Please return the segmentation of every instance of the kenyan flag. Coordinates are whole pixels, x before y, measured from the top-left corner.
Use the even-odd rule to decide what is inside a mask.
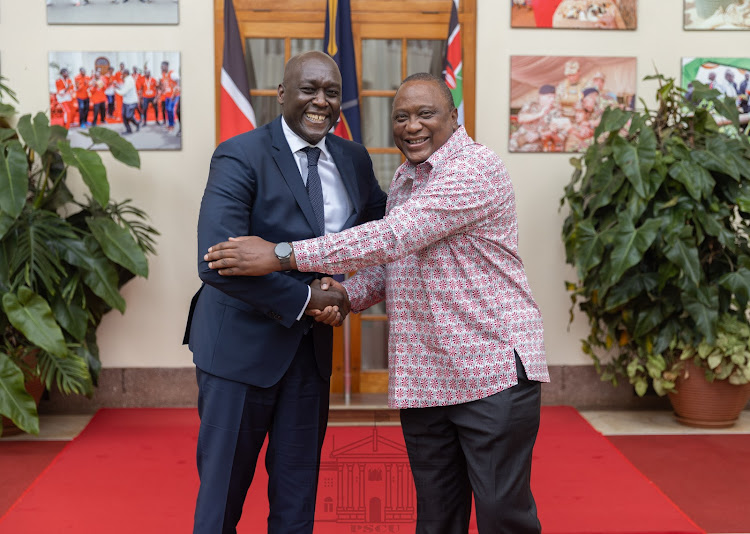
[[[455,105],[458,110],[458,124],[464,124],[463,78],[462,65],[461,33],[458,18],[459,0],[453,0],[443,71],[443,77],[446,83],[452,92]]]

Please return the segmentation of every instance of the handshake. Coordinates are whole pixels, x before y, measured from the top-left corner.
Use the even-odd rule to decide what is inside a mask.
[[[321,322],[333,326],[340,326],[350,311],[350,302],[345,287],[330,277],[325,277],[319,280],[315,280],[310,284],[311,292],[310,300],[306,309],[305,314],[314,318],[316,322]]]

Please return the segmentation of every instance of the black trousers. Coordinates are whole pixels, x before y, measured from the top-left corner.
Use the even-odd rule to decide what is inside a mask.
[[[93,126],[97,125],[99,119],[104,125],[106,122],[106,103],[104,102],[94,104],[93,109]]]
[[[268,494],[270,508],[267,533],[272,534],[312,534],[313,528],[320,456],[327,424],[329,401],[329,380],[321,378],[315,360],[312,335],[305,335],[292,363],[280,382],[270,388],[261,388],[217,377],[196,369],[199,389],[198,409],[201,421],[197,450],[197,462],[200,485],[195,511],[194,534],[235,534],[247,493],[253,479],[259,453],[267,434],[268,442],[265,463],[269,479]]]
[[[464,534],[468,532],[473,493],[479,534],[537,534],[542,532],[530,486],[532,452],[539,426],[541,399],[541,383],[527,380],[520,358],[516,355],[519,384],[489,397],[458,405],[423,408],[402,409],[400,413],[403,432],[417,493],[417,534]]]

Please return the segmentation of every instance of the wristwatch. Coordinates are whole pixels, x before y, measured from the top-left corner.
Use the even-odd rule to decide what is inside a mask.
[[[282,242],[277,244],[274,248],[274,252],[281,265],[284,270],[290,270],[291,266],[291,256],[293,252],[292,246],[290,242]]]

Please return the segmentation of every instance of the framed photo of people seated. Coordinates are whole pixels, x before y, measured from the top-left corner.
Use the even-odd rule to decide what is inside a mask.
[[[49,53],[49,76],[48,87],[51,123],[63,126],[69,130],[69,138],[73,147],[91,147],[91,139],[88,135],[88,129],[95,126],[111,129],[123,135],[139,150],[180,150],[182,145],[180,55],[177,51],[136,51],[132,52],[94,51],[57,51]],[[107,148],[94,145],[94,149]]]
[[[635,105],[637,80],[637,61],[635,57],[551,56],[511,56],[510,118],[509,151],[527,153],[552,152],[583,152],[593,143],[595,130],[605,110],[609,107],[618,107],[625,110],[633,110]]]
[[[179,24],[179,0],[46,0],[47,24],[119,24],[157,25]]]
[[[734,100],[738,112],[740,128],[746,133],[750,133],[750,58],[687,57],[682,59],[682,86],[687,90],[686,95],[688,99],[700,98],[692,96],[695,88],[694,82],[699,82],[708,88],[716,90],[727,98]],[[733,128],[729,119],[714,113],[714,118],[721,127]]]
[[[750,30],[750,0],[683,0],[684,8],[684,30]]]
[[[637,0],[510,0],[511,6],[511,28],[557,28],[607,30],[633,30],[637,28]]]

